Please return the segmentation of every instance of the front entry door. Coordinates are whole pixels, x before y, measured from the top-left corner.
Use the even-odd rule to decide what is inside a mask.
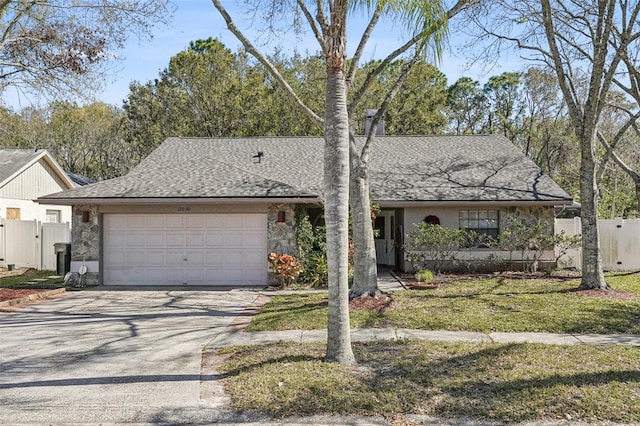
[[[377,263],[383,265],[395,266],[395,230],[396,226],[395,219],[395,211],[391,210],[383,210],[376,216],[374,228],[378,231],[375,239]]]

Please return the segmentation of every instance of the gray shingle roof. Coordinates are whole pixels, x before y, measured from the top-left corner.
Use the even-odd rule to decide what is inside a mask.
[[[261,138],[170,138],[125,176],[47,196],[46,199],[119,198],[322,198],[323,150],[323,139],[313,137],[265,137]],[[564,191],[504,137],[497,135],[477,136],[380,136],[374,143],[370,163],[372,196],[375,200],[394,202],[433,201],[489,201],[566,202],[571,200],[568,194]],[[260,163],[254,156],[260,151],[265,154]]]
[[[2,149],[0,152],[0,184],[19,171],[25,166],[35,159],[42,155],[43,151],[39,151],[20,149]]]
[[[0,188],[31,164],[42,159],[46,162],[67,186],[71,187],[75,186],[73,182],[65,173],[53,158],[47,150],[17,149],[0,149]]]

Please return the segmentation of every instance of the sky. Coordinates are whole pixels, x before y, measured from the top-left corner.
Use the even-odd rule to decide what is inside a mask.
[[[240,44],[228,29],[210,0],[174,0],[173,4],[176,8],[171,22],[167,25],[157,25],[152,28],[153,38],[149,40],[130,39],[124,50],[116,53],[122,59],[115,65],[112,79],[105,82],[104,91],[93,94],[97,100],[122,107],[123,100],[128,96],[130,82],[135,81],[143,83],[157,78],[160,71],[167,67],[171,57],[188,47],[190,41],[212,37],[217,38],[235,52]],[[470,68],[464,55],[455,54],[457,39],[453,34],[450,38],[452,46],[445,49],[441,63],[437,65],[446,76],[450,85],[461,76],[469,76],[482,82],[486,81],[487,71],[478,65]],[[402,38],[402,27],[386,27],[376,29],[363,57],[364,60],[379,59],[401,44]],[[270,42],[262,48],[263,52],[271,54],[277,45],[287,51],[293,51],[294,46],[300,53],[317,51],[317,42],[309,35],[298,41],[294,35],[287,35]],[[253,24],[235,5],[239,2],[227,1],[225,5],[241,30],[246,33],[252,42],[259,38],[259,24]],[[353,52],[366,22],[356,16],[350,21],[348,46],[349,54]],[[5,94],[5,100],[16,109],[29,105],[32,101],[11,93],[9,89]],[[492,69],[489,75],[494,75],[506,71],[515,71],[506,67],[508,60],[498,69]]]

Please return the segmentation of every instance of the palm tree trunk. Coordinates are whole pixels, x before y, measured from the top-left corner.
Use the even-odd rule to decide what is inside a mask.
[[[326,93],[324,168],[324,192],[329,296],[328,301],[328,334],[326,360],[342,363],[354,363],[355,359],[351,348],[348,289],[348,225],[349,203],[349,123],[347,110],[345,76],[343,70],[327,66]]]

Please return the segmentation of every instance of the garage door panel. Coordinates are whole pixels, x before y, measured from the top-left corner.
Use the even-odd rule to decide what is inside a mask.
[[[259,233],[264,229],[265,229],[265,223],[257,218],[251,217],[247,217],[244,222],[243,224],[243,228],[247,229],[251,229]]]
[[[185,227],[185,216],[183,215],[165,215],[166,221],[166,228],[169,229],[184,229]]]
[[[117,248],[120,247],[127,247],[127,231],[112,231],[104,240],[109,242],[109,246]]]
[[[226,215],[225,218],[225,226],[227,229],[232,228],[236,228],[240,229],[243,228],[244,223],[244,219],[243,215]]]
[[[224,253],[225,264],[229,266],[240,266],[245,265],[244,252],[242,249],[229,249]]]
[[[254,285],[265,285],[267,280],[267,218],[265,214],[104,214],[104,284],[147,285],[224,285],[231,286]]]
[[[195,228],[204,228],[206,223],[204,215],[190,215],[186,216],[185,224],[188,229]]]
[[[205,266],[205,255],[204,251],[200,250],[187,250],[186,255],[187,263],[189,267],[201,266]]]
[[[126,222],[126,229],[144,229],[146,226],[146,217],[144,216],[128,216]]]
[[[224,249],[219,249],[215,250],[206,250],[206,264],[210,266],[223,266],[225,263],[225,253]]]
[[[198,233],[190,232],[186,234],[186,247],[204,247],[205,245],[205,238],[206,236],[201,233]]]
[[[185,263],[185,254],[183,250],[175,250],[167,249],[165,252],[165,265],[172,267],[179,266],[183,267]]]
[[[142,248],[146,247],[146,233],[139,232],[128,233],[126,240],[126,246],[132,248]]]
[[[205,278],[206,274],[204,269],[198,268],[189,268],[185,270],[185,276],[187,284],[196,285],[206,285]]]
[[[209,230],[220,230],[225,228],[225,221],[223,215],[206,215],[205,218],[205,228]]]
[[[245,278],[248,283],[254,285],[258,285],[263,282],[264,278],[264,269],[262,268],[253,268],[251,269],[246,269],[245,272]]]
[[[155,250],[151,251],[147,251],[146,256],[146,260],[145,265],[154,267],[163,266],[166,264],[165,252],[160,250]]]
[[[224,235],[219,232],[207,232],[205,237],[206,239],[206,246],[209,247],[224,247]]]
[[[166,246],[169,247],[184,247],[186,238],[184,233],[178,233],[174,231],[173,231],[166,233]]]
[[[246,280],[246,276],[244,270],[241,268],[229,268],[224,271],[224,280],[226,284],[237,285],[243,284]]]
[[[266,269],[266,262],[264,252],[260,250],[245,250],[244,253],[244,264],[253,265],[258,265],[263,262]]]
[[[128,253],[123,251],[121,252],[115,251],[107,258],[105,258],[105,267],[110,268],[122,267],[127,266]]]
[[[244,247],[244,239],[242,234],[240,234],[240,231],[234,231],[228,230],[224,232],[224,241],[223,246],[229,248],[237,248]]]
[[[252,233],[250,234],[245,234],[243,242],[244,242],[245,246],[254,247],[261,247],[262,245],[262,241],[266,239],[266,235],[262,235],[261,233]]]
[[[149,229],[164,229],[165,227],[165,219],[164,215],[147,215],[146,220],[146,228]]]
[[[146,236],[146,246],[149,248],[157,248],[155,247],[161,248],[166,246],[166,244],[165,235],[160,233],[147,233]]]

